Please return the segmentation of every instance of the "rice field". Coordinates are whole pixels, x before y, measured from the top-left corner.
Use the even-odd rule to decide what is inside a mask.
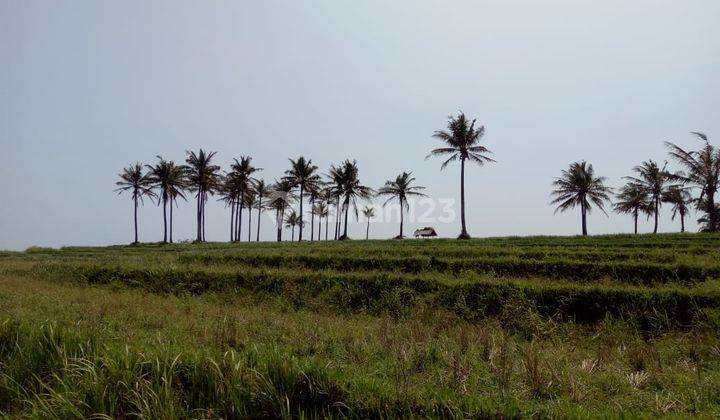
[[[720,234],[491,238],[466,241],[434,240],[148,245],[95,248],[32,249],[0,253],[0,415],[13,418],[211,418],[424,417],[439,418],[498,417],[685,417],[716,418],[720,416]]]

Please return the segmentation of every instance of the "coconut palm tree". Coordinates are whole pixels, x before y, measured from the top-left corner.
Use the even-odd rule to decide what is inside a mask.
[[[295,187],[299,187],[299,203],[300,201],[299,216],[301,222],[302,222],[304,216],[303,207],[303,198],[304,192],[314,189],[321,179],[316,173],[318,167],[312,164],[312,160],[300,156],[297,160],[289,159],[291,165],[291,169],[285,171],[286,176],[283,178],[288,181]],[[303,235],[303,223],[299,223],[299,241],[302,241]]]
[[[410,197],[425,197],[426,195],[418,191],[424,190],[426,187],[412,185],[415,181],[415,177],[412,177],[412,172],[403,172],[398,175],[394,181],[386,181],[385,185],[378,190],[378,196],[388,196],[387,200],[383,205],[384,208],[391,200],[398,199],[400,206],[400,231],[396,239],[402,239],[403,237],[404,211],[410,207],[407,200]]]
[[[190,190],[196,193],[197,203],[196,209],[197,223],[197,230],[196,241],[201,242],[205,242],[205,205],[209,195],[213,195],[219,187],[221,179],[220,170],[219,166],[211,164],[216,152],[206,152],[201,148],[198,153],[191,151],[186,151],[187,156],[186,161],[188,165],[187,175],[188,187]]]
[[[343,188],[344,176],[342,163],[340,166],[331,165],[330,170],[326,176],[328,180],[326,183],[326,196],[335,209],[335,215],[334,238],[336,241],[340,235],[340,222],[342,214],[342,209],[340,204],[341,198],[344,194]]]
[[[324,201],[320,201],[314,206],[312,210],[313,214],[318,216],[318,233],[317,237],[319,242],[321,239],[322,221],[324,217],[326,222],[325,226],[326,241],[328,237],[328,227],[329,225],[328,220],[329,212],[329,208],[328,204]]]
[[[173,244],[173,230],[174,222],[173,209],[177,204],[178,197],[182,198],[185,201],[187,201],[184,191],[188,188],[188,183],[187,179],[188,169],[186,165],[176,165],[173,161],[169,161],[169,168],[168,191],[170,200],[169,213],[169,242]]]
[[[720,230],[720,218],[715,201],[715,196],[720,186],[720,149],[710,144],[706,135],[700,132],[691,132],[704,143],[703,147],[698,151],[686,150],[670,142],[666,142],[671,157],[683,167],[684,171],[671,175],[671,179],[691,188],[696,188],[700,189],[700,195],[695,201],[697,208],[706,213],[702,224],[704,229],[711,232],[716,232]]]
[[[258,219],[257,226],[257,230],[256,241],[259,242],[260,229],[261,225],[261,219],[262,211],[265,205],[262,199],[269,197],[272,191],[265,183],[265,181],[261,179],[256,179],[253,187],[256,194],[257,200]]]
[[[248,156],[240,156],[240,159],[233,159],[231,166],[231,170],[228,175],[231,179],[232,188],[234,188],[237,195],[235,215],[236,214],[235,241],[241,241],[242,219],[243,208],[245,207],[247,192],[251,187],[253,181],[252,174],[263,169],[252,166],[252,157]],[[249,212],[253,211],[250,207]]]
[[[186,177],[187,169],[183,166],[178,166],[172,161],[168,161],[157,155],[159,162],[154,165],[147,165],[148,171],[148,176],[154,188],[158,189],[160,199],[157,204],[162,203],[163,209],[163,222],[164,228],[163,243],[168,243],[168,202],[170,205],[170,241],[172,244],[172,209],[177,197],[185,198],[183,191],[187,186]]]
[[[632,170],[637,173],[637,177],[624,177],[628,180],[647,192],[651,199],[653,204],[654,220],[654,226],[653,233],[657,233],[659,220],[659,211],[662,201],[663,194],[666,190],[666,185],[670,179],[670,175],[665,169],[666,164],[662,169],[652,159],[644,162]]]
[[[341,172],[342,178],[342,191],[343,201],[342,210],[344,213],[344,234],[338,238],[342,240],[350,239],[347,234],[348,224],[348,215],[350,206],[352,205],[357,219],[359,215],[357,205],[357,199],[367,200],[372,195],[373,191],[370,187],[362,185],[359,179],[359,171],[355,160],[352,161],[346,160],[343,164]]]
[[[625,214],[630,214],[633,216],[634,224],[634,233],[638,234],[638,218],[640,213],[648,215],[653,214],[653,204],[647,191],[644,189],[633,183],[627,183],[616,196],[617,200],[613,205],[615,212]]]
[[[485,133],[485,126],[475,127],[476,120],[469,121],[462,112],[456,117],[448,117],[447,130],[436,130],[433,137],[443,142],[446,146],[432,150],[426,159],[432,156],[450,156],[440,167],[441,171],[451,162],[460,159],[460,220],[463,227],[457,239],[470,239],[465,222],[465,161],[469,160],[481,166],[495,161],[488,156],[491,152],[484,146],[480,145],[480,141]]]
[[[693,200],[691,195],[686,189],[676,186],[672,186],[663,194],[662,201],[672,205],[672,215],[671,220],[674,220],[679,215],[681,223],[681,232],[685,233],[685,218],[690,209],[689,206]]]
[[[583,236],[587,236],[587,214],[591,212],[591,203],[596,205],[602,211],[607,215],[603,207],[603,202],[610,200],[609,195],[612,190],[604,185],[606,178],[604,177],[595,176],[593,166],[584,161],[571,163],[567,170],[563,170],[561,177],[557,178],[553,183],[556,188],[551,195],[555,197],[550,203],[558,205],[554,213],[562,212],[580,205],[582,224],[582,232]]]
[[[363,214],[367,220],[366,235],[366,240],[370,239],[369,238],[369,231],[370,223],[371,219],[375,216],[375,210],[372,206],[368,206],[366,205],[363,210],[362,209]]]
[[[285,217],[285,212],[294,199],[293,192],[294,186],[286,180],[277,181],[277,179],[272,188],[272,192],[268,197],[268,206],[276,211],[277,241],[282,242],[282,230]]]
[[[302,222],[301,218],[294,210],[290,210],[292,211],[286,216],[285,221],[285,226],[291,229],[291,241],[294,241],[294,234],[296,226],[301,226]]]
[[[136,163],[127,167],[119,174],[120,180],[116,182],[117,188],[114,190],[120,194],[126,191],[131,191],[131,197],[133,202],[134,226],[134,238],[133,245],[138,243],[137,211],[138,207],[138,201],[142,203],[144,197],[148,196],[151,200],[157,196],[152,189],[152,181],[147,174],[143,174],[143,165]]]

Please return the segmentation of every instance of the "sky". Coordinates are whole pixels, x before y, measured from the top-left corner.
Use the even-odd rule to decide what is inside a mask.
[[[441,160],[424,158],[439,142],[432,138],[433,131],[444,128],[449,115],[462,111],[487,127],[483,141],[498,163],[467,167],[467,225],[472,236],[539,235],[572,235],[580,233],[580,210],[555,215],[549,199],[553,179],[572,162],[586,159],[616,189],[642,160],[666,161],[665,140],[690,148],[700,145],[688,132],[704,131],[716,145],[720,140],[720,2],[713,0],[621,0],[363,1],[210,1],[0,0],[0,249],[24,249],[29,246],[102,245],[132,241],[132,202],[114,191],[119,171],[133,162],[154,163],[157,155],[182,163],[187,149],[217,151],[218,162],[226,170],[233,158],[249,154],[267,182],[282,176],[292,158],[305,155],[325,173],[331,164],[356,158],[362,183],[377,188],[403,171],[411,171],[431,200],[420,203],[405,230],[431,225],[444,237],[459,233],[459,165],[440,170]],[[595,211],[589,217],[590,234],[629,232],[633,228],[630,216]],[[206,215],[208,240],[227,241],[230,211],[212,198]],[[162,209],[148,201],[139,211],[141,241],[162,240]],[[176,211],[176,239],[194,238],[194,204],[181,202]],[[398,234],[397,216],[371,222],[370,238],[386,238]],[[660,231],[679,230],[667,207],[661,213]],[[366,224],[350,219],[350,237],[364,238]],[[274,239],[273,220],[263,216],[261,239]],[[441,200],[454,200],[455,217],[443,218]],[[641,220],[640,231],[652,230],[651,221]],[[688,229],[696,229],[694,213]]]

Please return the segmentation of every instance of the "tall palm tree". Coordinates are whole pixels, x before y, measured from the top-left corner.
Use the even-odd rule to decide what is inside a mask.
[[[188,169],[186,165],[176,165],[173,161],[169,161],[169,168],[168,191],[170,199],[169,222],[169,242],[173,244],[173,226],[174,224],[173,209],[177,204],[178,197],[182,198],[185,201],[187,201],[184,191],[188,188],[188,183],[187,179]]]
[[[302,226],[302,222],[301,217],[297,214],[295,210],[291,210],[291,212],[286,216],[285,221],[285,226],[291,229],[291,241],[294,241],[294,234],[296,226]]]
[[[172,244],[172,210],[178,196],[185,199],[183,191],[187,186],[186,177],[187,169],[183,166],[178,166],[172,161],[168,161],[157,155],[159,162],[154,165],[148,165],[148,176],[154,188],[158,189],[160,199],[157,204],[162,203],[163,209],[163,221],[164,229],[163,242],[168,243],[168,204],[170,204],[170,241]]]
[[[246,200],[247,192],[251,187],[253,181],[252,174],[263,169],[252,166],[252,157],[248,156],[241,156],[240,160],[234,159],[231,165],[231,170],[229,176],[232,180],[233,187],[236,191],[237,196],[235,213],[236,215],[235,240],[241,241],[242,219],[242,215]],[[250,207],[249,212],[253,211]]]
[[[187,176],[188,186],[190,190],[196,193],[197,203],[196,209],[197,221],[197,230],[196,241],[201,242],[205,242],[205,205],[209,195],[213,195],[219,187],[221,178],[219,166],[212,164],[213,158],[217,152],[206,152],[201,148],[198,153],[191,151],[186,151],[187,156],[186,161],[188,165]]]
[[[563,170],[561,177],[557,178],[553,183],[556,188],[551,194],[554,198],[551,203],[559,205],[554,212],[562,212],[580,205],[581,210],[582,226],[582,232],[583,236],[587,236],[587,214],[591,212],[591,203],[595,204],[601,211],[607,215],[603,207],[603,202],[610,200],[609,194],[612,190],[604,185],[606,178],[604,177],[595,176],[593,166],[584,161],[571,163],[567,170]]]
[[[691,132],[704,143],[703,147],[698,151],[686,150],[670,142],[666,142],[671,157],[683,167],[684,171],[671,175],[672,180],[677,181],[686,186],[700,189],[700,195],[695,202],[697,208],[706,213],[703,224],[704,229],[711,232],[716,232],[720,230],[720,216],[715,201],[715,196],[720,186],[720,149],[710,144],[706,135],[700,132]]]
[[[332,165],[327,175],[328,180],[326,183],[326,194],[329,202],[332,202],[332,204],[335,209],[335,215],[334,238],[336,241],[340,235],[340,222],[342,213],[342,209],[340,204],[341,198],[344,194],[343,185],[344,179],[343,166],[342,164],[338,166]]]
[[[120,194],[125,191],[131,191],[131,197],[133,202],[134,214],[134,238],[133,245],[138,243],[137,211],[138,207],[138,201],[143,202],[143,197],[147,196],[152,199],[157,196],[152,189],[152,181],[147,174],[143,174],[143,165],[137,163],[127,167],[119,174],[120,180],[115,183],[119,187],[114,190]]]
[[[386,181],[385,185],[377,191],[379,196],[388,196],[387,201],[382,205],[385,206],[394,199],[398,199],[400,206],[400,232],[396,239],[402,239],[403,237],[404,211],[409,208],[409,205],[407,199],[412,196],[421,197],[419,196],[425,197],[426,195],[418,191],[424,190],[426,187],[412,185],[415,181],[415,177],[412,177],[412,172],[403,172],[398,175],[394,181]]]
[[[256,194],[257,200],[258,219],[257,226],[257,230],[256,241],[259,242],[260,229],[261,225],[261,219],[262,211],[265,205],[262,199],[269,197],[272,191],[265,183],[265,181],[261,179],[257,179],[254,183],[254,190]]]
[[[370,223],[371,219],[375,216],[375,211],[374,207],[367,205],[366,205],[363,210],[362,209],[363,214],[367,220],[366,235],[366,240],[370,239],[369,238],[369,231]]]
[[[272,192],[268,197],[268,206],[275,210],[277,231],[277,241],[282,242],[282,230],[285,217],[285,212],[292,202],[294,198],[293,193],[293,185],[286,180],[277,181],[277,179],[272,188]]]
[[[299,188],[299,203],[300,201],[299,216],[301,222],[302,222],[304,216],[303,209],[303,196],[305,191],[312,190],[319,183],[320,179],[319,175],[316,174],[318,167],[312,164],[312,160],[300,156],[297,160],[289,159],[291,165],[291,169],[285,171],[286,176],[283,178]],[[303,223],[300,223],[299,228],[299,241],[302,241],[303,235]]]
[[[659,211],[662,201],[663,194],[666,190],[666,185],[670,178],[670,174],[665,169],[665,165],[662,169],[652,159],[644,162],[632,170],[637,173],[637,177],[626,177],[624,178],[646,191],[651,198],[653,204],[654,220],[654,226],[653,233],[657,233],[659,220]]]
[[[653,204],[647,191],[644,189],[633,183],[627,183],[616,196],[617,200],[613,206],[616,213],[632,214],[634,222],[634,233],[638,234],[638,219],[640,212],[649,216],[653,211]]]
[[[328,229],[329,223],[328,225],[329,208],[325,201],[321,201],[314,205],[312,210],[314,215],[318,215],[318,232],[317,237],[319,242],[321,240],[322,222],[323,218],[325,218],[326,223],[325,225],[326,241],[328,236]]]
[[[350,239],[347,234],[348,224],[348,215],[350,206],[352,205],[357,219],[359,215],[357,205],[357,199],[367,200],[372,195],[373,191],[370,187],[362,185],[359,179],[359,171],[355,160],[352,161],[346,160],[343,164],[341,172],[342,176],[342,187],[343,201],[342,210],[344,213],[344,234],[338,238],[342,240]]]
[[[447,130],[439,130],[434,132],[433,137],[445,143],[445,147],[437,148],[431,151],[426,159],[432,156],[450,156],[441,166],[441,170],[445,168],[449,163],[459,159],[461,166],[461,232],[458,239],[469,239],[470,237],[466,228],[465,205],[465,164],[466,160],[477,163],[480,167],[486,163],[496,162],[487,155],[491,153],[485,146],[480,145],[480,141],[484,134],[485,130],[484,125],[475,129],[476,119],[469,122],[464,113],[460,112],[457,117],[450,116],[447,125]]]
[[[675,186],[670,188],[663,194],[662,201],[672,205],[672,215],[671,220],[675,220],[678,215],[680,217],[681,225],[681,232],[685,233],[685,224],[684,220],[690,209],[689,206],[692,201],[692,196],[686,189]]]

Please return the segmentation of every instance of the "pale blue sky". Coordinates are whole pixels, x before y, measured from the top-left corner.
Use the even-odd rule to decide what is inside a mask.
[[[411,170],[433,198],[459,197],[459,166],[440,172],[440,160],[423,160],[435,143],[432,131],[444,127],[447,115],[461,109],[487,126],[486,142],[499,163],[467,171],[469,233],[479,236],[579,233],[578,212],[554,216],[548,196],[553,178],[573,160],[586,159],[617,188],[633,166],[646,159],[665,160],[664,139],[695,147],[690,130],[705,131],[717,145],[720,141],[720,2],[713,0],[664,1],[660,0],[442,1],[81,1],[0,0],[0,177],[3,195],[0,205],[0,249],[22,249],[32,244],[49,246],[122,243],[131,241],[131,203],[113,192],[118,171],[133,161],[152,162],[157,154],[182,162],[185,149],[203,148],[219,151],[219,162],[226,166],[233,157],[250,153],[268,181],[283,174],[289,157],[306,155],[323,169],[346,158],[358,159],[362,181],[376,188],[402,170]],[[631,230],[631,218],[594,212],[588,221],[591,234]],[[162,239],[161,209],[147,203],[140,211],[142,241]],[[228,211],[214,201],[209,204],[207,234],[209,240],[227,240]],[[183,203],[177,211],[176,239],[193,237],[193,205]],[[379,223],[371,228],[371,237],[396,235],[397,223]],[[459,223],[435,225],[442,236],[456,236]],[[661,231],[678,229],[664,211]],[[272,222],[263,220],[264,238],[272,238]],[[351,224],[351,236],[363,236],[364,226]],[[643,221],[641,229],[647,232],[651,223]]]

